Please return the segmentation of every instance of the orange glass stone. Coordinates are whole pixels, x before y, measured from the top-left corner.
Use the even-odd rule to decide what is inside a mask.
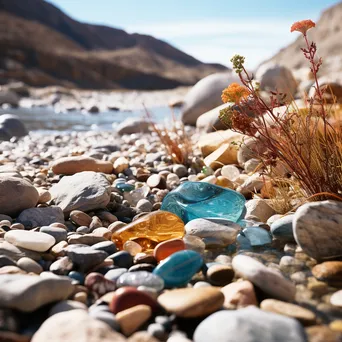
[[[183,238],[185,231],[183,222],[179,217],[172,213],[165,211],[156,211],[144,216],[114,232],[112,236],[112,240],[119,249],[123,249],[123,244],[127,241],[132,240],[140,244],[144,251],[154,248],[158,243],[175,238]]]
[[[165,259],[174,253],[185,249],[185,245],[184,240],[176,238],[178,239],[174,239],[162,242],[155,247],[154,252],[154,256],[158,262]]]

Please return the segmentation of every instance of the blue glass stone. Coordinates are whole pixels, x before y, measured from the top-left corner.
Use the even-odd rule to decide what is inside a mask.
[[[261,246],[269,244],[271,244],[272,240],[269,232],[262,228],[258,227],[247,227],[249,228],[245,228],[242,232],[246,238],[250,241],[251,246]]]
[[[294,215],[292,214],[288,215],[276,220],[276,221],[271,224],[271,232],[274,237],[281,240],[288,241],[292,241],[294,240],[293,227],[293,219]]]
[[[245,199],[243,195],[235,191],[204,182],[185,182],[176,189],[171,192],[164,198],[161,209],[175,214],[180,217],[183,221],[185,223],[197,218],[212,217],[217,217],[227,219],[236,222],[241,216],[244,210]]]
[[[73,271],[69,272],[68,276],[72,279],[73,279],[79,282],[80,285],[83,285],[84,283],[85,278],[84,275],[76,271]]]
[[[191,279],[201,268],[203,264],[203,260],[200,254],[194,251],[190,250],[183,250],[185,251],[180,251],[173,254],[167,258],[154,269],[153,274],[157,275],[163,279],[165,284],[165,288],[180,287],[185,286]]]
[[[123,192],[129,192],[135,189],[135,186],[131,184],[125,183],[118,183],[117,185],[116,183],[116,188]]]

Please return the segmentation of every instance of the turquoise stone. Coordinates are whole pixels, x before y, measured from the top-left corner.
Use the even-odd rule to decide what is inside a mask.
[[[280,240],[288,241],[292,241],[294,240],[293,227],[293,220],[294,214],[290,214],[292,215],[288,215],[276,220],[276,221],[271,224],[271,232],[274,237]]]
[[[183,250],[173,254],[167,258],[154,269],[153,273],[163,279],[165,284],[165,288],[181,287],[186,285],[191,279],[201,268],[203,264],[203,260],[200,254],[194,251],[190,250]]]
[[[272,241],[271,236],[269,232],[262,228],[256,227],[248,227],[243,230],[242,233],[250,242],[251,246],[261,246],[269,244],[271,244]]]
[[[122,191],[123,192],[129,192],[135,189],[135,186],[131,184],[123,183],[118,183],[117,185],[116,183],[116,188]]]
[[[172,212],[178,216],[186,223],[197,218],[213,217],[223,218],[235,222],[239,220],[245,209],[245,199],[243,195],[233,190],[228,189],[208,183],[202,182],[185,182],[176,189],[169,193],[163,200],[161,210]]]

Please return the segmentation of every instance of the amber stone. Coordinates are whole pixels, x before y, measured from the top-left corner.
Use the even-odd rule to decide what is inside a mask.
[[[159,243],[168,240],[176,238],[182,238],[185,232],[183,221],[176,215],[172,213],[164,211],[155,211],[133,222],[114,232],[112,236],[112,240],[119,249],[123,249],[123,244],[127,241],[132,240],[140,244],[144,251],[152,249]]]
[[[185,244],[183,240],[181,239],[172,239],[158,244],[154,250],[154,256],[157,260],[158,262],[165,259],[172,254],[181,250],[185,250]]]
[[[148,305],[152,310],[154,312],[158,311],[159,307],[158,303],[149,295],[141,291],[140,291],[133,287],[122,287],[116,291],[110,302],[109,306],[112,313],[117,314],[117,313],[135,306],[138,305]]]

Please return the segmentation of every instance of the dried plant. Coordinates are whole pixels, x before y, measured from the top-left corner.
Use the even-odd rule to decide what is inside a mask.
[[[220,118],[230,129],[244,134],[253,138],[258,146],[263,146],[265,151],[260,154],[264,172],[271,176],[274,183],[284,182],[284,176],[275,174],[276,166],[280,163],[285,167],[290,175],[289,182],[289,187],[300,189],[301,196],[311,199],[333,198],[342,200],[342,137],[342,132],[339,117],[342,111],[335,104],[327,106],[324,95],[329,90],[319,85],[317,75],[322,64],[322,60],[316,58],[317,44],[308,41],[307,31],[316,25],[310,20],[303,20],[292,25],[291,32],[297,31],[302,33],[306,47],[301,49],[305,58],[309,61],[314,82],[315,94],[311,97],[306,96],[305,107],[299,108],[287,99],[286,94],[275,91],[270,93],[270,100],[266,103],[259,93],[259,86],[245,69],[244,64],[245,58],[236,54],[232,59],[233,67],[240,78],[242,85],[232,84],[222,92],[222,98],[224,102],[234,102],[234,106],[230,106],[220,111]]]
[[[157,135],[168,156],[170,157],[173,163],[182,164],[188,167],[191,163],[191,157],[194,155],[193,150],[193,145],[191,139],[186,131],[184,126],[181,122],[177,120],[171,107],[171,114],[172,118],[171,122],[170,127],[164,127],[155,123],[150,112],[149,112],[145,106],[145,115],[149,120],[152,126],[153,130]]]

